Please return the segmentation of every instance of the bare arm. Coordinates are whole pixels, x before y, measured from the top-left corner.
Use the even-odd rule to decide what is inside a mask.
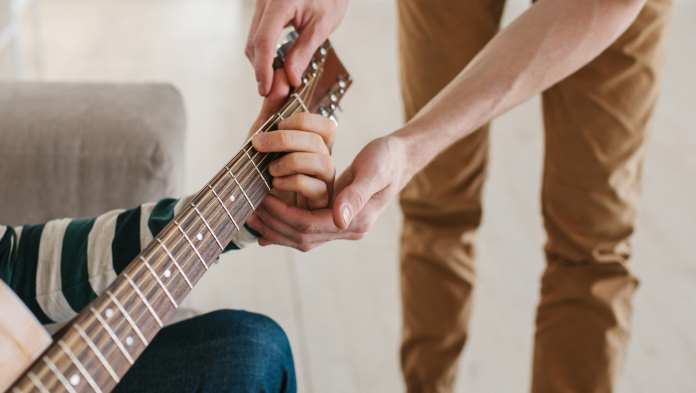
[[[403,140],[410,158],[407,177],[410,177],[450,144],[534,95],[539,93],[582,67],[606,49],[633,21],[644,4],[644,0],[590,0],[574,1],[540,0],[505,29],[495,36],[458,76],[435,97],[402,129],[393,134]]]
[[[291,238],[297,248],[306,250],[332,239],[358,239],[370,228],[388,202],[392,200],[411,178],[438,154],[450,145],[492,119],[571,74],[592,60],[611,44],[633,21],[644,4],[645,0],[539,0],[509,26],[497,34],[467,66],[403,128],[369,143],[356,157],[353,162],[338,179],[336,186],[338,192],[331,211],[308,211],[290,207],[271,197],[264,206],[270,213],[283,218],[283,223],[258,223],[259,233],[274,233],[273,228],[283,226],[286,238],[282,241],[274,236],[268,236],[264,243],[289,243]],[[287,231],[290,226],[295,232]]]

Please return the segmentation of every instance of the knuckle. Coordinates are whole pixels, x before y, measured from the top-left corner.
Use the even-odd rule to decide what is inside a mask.
[[[303,241],[304,242],[299,243],[298,245],[298,249],[303,252],[308,252],[313,248],[312,244],[308,243]]]
[[[279,132],[275,134],[276,138],[275,137],[277,144],[281,147],[290,145],[291,137],[288,133],[284,132]]]
[[[302,233],[307,234],[311,233],[311,231],[313,228],[311,224],[308,222],[305,221],[298,223],[297,229]]]
[[[326,152],[327,150],[326,146],[323,139],[319,134],[315,133],[311,134],[311,142],[319,151],[323,151]]]
[[[295,185],[298,189],[306,189],[310,187],[309,181],[308,180],[305,176],[299,175],[293,175],[292,180]]]
[[[290,153],[284,157],[284,167],[287,168],[297,168],[300,164],[301,160],[299,156],[296,154]]]
[[[321,155],[320,158],[320,164],[325,168],[332,174],[336,173],[335,172],[335,165],[333,160],[331,156],[329,155]]]
[[[272,47],[272,41],[269,37],[265,36],[257,36],[254,41],[254,49],[262,51]]]

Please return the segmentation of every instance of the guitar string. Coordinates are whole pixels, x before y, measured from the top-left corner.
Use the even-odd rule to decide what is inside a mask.
[[[260,177],[265,183],[265,178],[263,178],[263,174],[259,172],[258,166],[263,166],[267,158],[272,156],[273,154],[261,153],[253,149],[253,145],[248,144],[250,143],[245,143],[243,149],[237,155],[233,160],[231,160],[227,167],[233,167],[239,163],[244,154],[248,156],[249,160],[243,162],[241,169],[237,171],[239,178],[242,178],[243,182],[245,183],[251,174],[250,185],[247,185],[247,189],[248,189],[254,186],[255,181],[257,185]],[[142,290],[146,290],[148,294],[152,294],[153,289],[155,291],[154,296],[160,295],[155,301],[161,300],[161,296],[164,296],[165,291],[156,286],[152,282],[152,288],[144,289]],[[253,136],[260,132],[264,131],[264,132],[269,130],[264,127],[268,124],[275,125],[278,123],[273,121],[275,116],[271,116],[256,132],[249,137],[249,142]],[[233,196],[235,190],[235,186],[232,182],[226,181],[223,186],[223,194],[230,188],[231,188],[230,192]],[[208,203],[206,203],[203,209],[207,212],[207,211],[211,205],[215,206],[215,200],[208,193],[202,195],[203,196],[208,195]],[[141,322],[142,316],[146,314],[145,305],[140,304],[141,312],[137,319],[138,322]],[[190,208],[186,208],[185,216],[182,220],[183,223],[188,219],[190,214],[195,210]],[[220,217],[222,217],[224,223],[224,216],[220,210],[220,206],[213,208],[213,213],[218,212]],[[138,268],[143,264],[139,264],[134,269],[133,276],[136,276],[138,274],[143,274],[142,270],[141,268],[139,273]],[[220,176],[220,178],[216,179],[211,187],[216,187],[223,176]],[[191,258],[189,259],[194,259],[189,263],[195,263],[195,259],[190,251],[186,251]],[[163,262],[156,262],[157,267],[161,267],[162,264],[169,265],[171,263]],[[238,183],[236,188],[238,188],[244,193],[244,187],[240,186],[242,185]],[[191,200],[199,200],[201,196],[201,192]],[[261,159],[257,164],[255,160],[259,154],[261,155]],[[132,300],[133,297],[132,290],[129,297],[126,301]],[[299,105],[300,103],[305,110],[304,104],[298,96]],[[122,327],[124,323],[123,318],[119,324],[118,328]],[[254,154],[252,158],[248,152],[254,150]],[[254,173],[255,171],[259,173],[259,178],[255,177]],[[93,326],[96,321],[92,320],[89,326]],[[295,113],[301,108],[296,108],[292,111]],[[219,222],[213,226],[217,229],[219,226]],[[173,248],[175,248],[180,244],[178,240],[177,243]],[[208,228],[212,234],[214,232],[212,228]],[[292,108],[292,105],[287,105],[286,109],[288,108]],[[252,168],[248,168],[249,164],[251,164]],[[174,280],[168,280],[169,284]],[[102,328],[99,324],[96,328]],[[281,116],[281,121],[284,117],[286,116]],[[165,242],[166,240],[167,234],[165,234]],[[121,288],[116,288],[117,292]],[[173,288],[173,290],[180,289],[178,288]],[[201,223],[198,223],[199,227],[201,226]],[[180,257],[183,255],[178,255],[176,256]],[[166,261],[166,257],[162,259]],[[285,111],[281,111],[282,114]],[[183,286],[183,283],[179,284]],[[121,285],[124,287],[126,285]],[[195,249],[195,246],[192,247]],[[150,266],[154,268],[154,266]]]
[[[256,168],[248,168],[248,166],[251,162],[252,167],[254,163],[250,161],[253,161],[259,155],[256,151],[254,155],[249,162],[243,160],[242,169],[237,171],[240,178],[242,179],[243,183],[247,183],[246,181],[251,175],[251,186],[253,186],[255,179],[258,185],[258,180],[253,173],[258,169]],[[164,291],[160,289],[158,290],[154,283],[152,283],[153,288],[146,288],[148,289],[143,288],[143,290],[146,290],[148,294],[150,294],[149,298],[152,299],[152,291],[155,290],[154,296],[161,295],[157,297],[159,298],[164,295]],[[234,184],[226,180],[223,187],[223,195],[232,185],[231,193],[233,194],[235,189]],[[141,312],[137,318],[137,322],[140,322],[140,325],[142,325],[142,317],[147,313],[144,304],[140,305]],[[240,152],[234,161],[233,159],[230,166],[235,167],[240,161],[243,156],[241,152]],[[264,165],[267,158],[272,155],[268,154],[262,154],[261,161],[257,165]],[[212,201],[212,197],[208,197],[212,203],[207,203],[204,208],[205,212],[215,201]],[[126,321],[121,320],[118,327],[115,326],[119,331],[126,322]],[[142,268],[140,272],[138,272],[137,265],[134,269],[133,276],[135,276],[140,273],[142,274]],[[182,221],[184,221],[189,218],[188,215],[191,214],[191,209],[187,209],[188,211],[185,217]],[[213,213],[218,212],[222,218],[222,212],[220,212],[219,207],[213,209]],[[253,134],[255,134],[265,129],[267,127],[261,127]],[[89,321],[89,327],[93,327],[96,321],[92,320],[91,323]],[[214,187],[218,185],[220,179],[216,179],[213,185]],[[264,124],[273,124],[272,117]],[[126,301],[132,300],[133,295],[132,290],[129,297]],[[192,254],[188,254],[192,257],[189,259],[194,259],[193,261],[188,261],[191,263],[196,263],[194,258]],[[245,145],[243,149],[246,150],[251,148],[254,146],[247,146]],[[161,267],[162,263],[167,263],[165,262],[157,262],[158,267]],[[175,290],[179,288],[171,288],[171,285],[167,285],[170,289]],[[102,329],[104,328],[99,325],[96,325],[97,328]],[[287,108],[292,108],[292,106],[288,104]],[[215,227],[218,227],[219,223],[215,223]],[[111,346],[112,352],[116,351]],[[178,255],[179,259],[181,259],[182,255]],[[111,355],[111,353],[106,353],[107,356]],[[247,184],[247,189],[251,188]],[[172,282],[174,280],[168,280],[168,282]],[[117,288],[116,291],[117,293],[120,288]],[[162,299],[154,299],[157,301]],[[178,247],[175,244],[174,248]],[[79,351],[82,352],[84,351]]]
[[[243,183],[247,183],[246,180],[250,180],[251,184],[246,186],[248,188],[252,188],[255,180],[258,184],[258,179],[255,175],[257,168],[253,168],[254,165],[259,166],[263,166],[265,163],[267,158],[271,156],[271,154],[261,153],[255,151],[254,155],[252,156],[250,160],[245,161],[240,161],[246,153],[239,152],[238,155],[237,160],[233,159],[230,163],[234,168],[239,162],[242,162],[241,170],[237,170],[238,178],[243,180]],[[144,288],[143,286],[139,286],[150,295],[148,299],[153,302],[162,301],[161,296],[166,296],[163,290],[157,286],[156,287],[153,282],[151,288]],[[232,195],[236,188],[244,188],[237,186],[228,181],[224,183],[222,192],[225,193],[229,190]],[[147,314],[147,310],[144,304],[140,304],[141,312],[135,320],[142,326],[142,317]],[[209,196],[209,203],[206,203],[204,207],[204,211],[208,211],[211,206],[215,206],[213,198]],[[189,219],[194,209],[187,209],[186,215],[180,220],[183,222]],[[87,321],[88,327],[93,327],[95,324],[98,329],[103,329],[102,325],[96,324],[96,320]],[[141,270],[136,268],[143,264],[140,264],[133,269],[132,276],[146,273]],[[128,322],[123,320],[126,318],[122,318],[119,322],[119,326],[113,326],[118,330],[122,330],[123,326]],[[155,266],[150,265],[154,270],[157,266],[161,268],[163,264],[168,265],[171,263],[157,261]],[[174,280],[168,280],[168,290],[173,291],[179,289],[181,288],[171,288],[171,283]],[[125,301],[131,301],[136,295],[130,291],[129,296]],[[216,208],[213,208],[213,213],[219,212],[220,217],[224,218],[220,211],[220,207]],[[252,135],[254,135],[260,132],[265,132],[264,128],[267,128],[262,126]],[[243,148],[244,151],[251,148],[254,146],[247,143]],[[188,251],[191,258],[190,263],[195,263],[195,256]],[[273,124],[273,116],[269,118],[265,124]],[[107,356],[111,355],[115,350],[112,345],[112,350],[104,354]],[[259,154],[261,154],[261,159],[257,164],[255,161]],[[214,187],[218,185],[220,179],[217,179],[212,186]],[[158,297],[153,300],[152,291],[155,290],[154,295]],[[219,226],[219,222],[214,225],[217,229]],[[176,244],[171,248],[175,248],[180,244]],[[181,259],[182,255],[177,255],[178,259]],[[173,279],[178,272],[170,278]],[[292,108],[292,105],[288,105],[288,108]],[[120,288],[117,288],[116,291],[118,293]],[[104,306],[103,304],[98,308],[102,308]],[[180,283],[179,286],[183,286],[183,283]],[[248,165],[252,163],[252,168]],[[84,349],[78,352],[84,352]],[[197,199],[195,196],[192,200]],[[120,286],[125,288],[125,285]],[[132,313],[130,317],[133,317]],[[104,340],[108,342],[110,340]],[[251,179],[248,178],[251,176]]]
[[[136,326],[143,326],[143,317],[148,314],[148,310],[142,302],[137,302],[137,296],[132,290],[128,293],[128,297],[125,300],[118,291],[126,285],[122,285],[117,287],[114,294],[118,298],[125,302],[131,301],[135,298],[137,306],[135,307],[139,308],[140,313],[134,312],[128,314],[136,321]],[[159,301],[163,300],[164,292],[161,288],[153,284],[153,285],[147,288],[143,285],[139,285],[142,291],[146,292],[148,294],[147,299],[154,304]],[[240,173],[238,178],[242,181],[243,184],[247,186],[247,189],[253,187],[253,182],[257,179],[254,175],[253,171],[250,170]],[[179,252],[175,257],[182,265],[186,262],[196,264],[196,259],[195,254],[188,251],[188,255],[182,255]],[[95,319],[87,318],[87,321],[83,323],[83,328],[93,331],[95,327],[101,331],[104,329],[100,324],[97,324]],[[76,347],[76,351],[82,356],[86,349],[92,349],[87,347],[88,343],[82,343],[78,338],[73,335],[73,340],[69,341],[77,341],[83,348],[78,350]],[[121,318],[117,326],[109,324],[115,331],[121,331],[128,322],[125,318]],[[174,282],[175,275],[174,274],[168,282],[167,286],[170,291],[180,290],[183,283],[180,283],[173,288],[170,283]],[[224,184],[223,194],[229,191],[234,194],[236,186],[230,182]],[[137,269],[138,265],[130,273],[134,280],[139,281],[138,279],[143,277],[137,277],[138,274],[144,274],[145,272],[141,269]],[[116,349],[114,345],[111,345],[109,351],[102,351],[102,354],[107,358],[111,358]],[[154,269],[161,268],[163,264],[169,265],[167,262],[158,262],[152,266]],[[107,343],[111,341],[108,337],[104,337],[104,339],[97,343],[98,347],[101,348],[105,345],[99,345],[106,341]],[[108,305],[108,301],[104,304],[97,304],[98,311],[103,312],[104,305]],[[189,219],[192,212],[192,210],[188,210],[186,216],[181,221],[183,222]],[[61,364],[62,362],[54,357],[57,364]],[[215,224],[215,228],[219,227],[219,220]],[[73,364],[68,361],[68,369]],[[206,207],[214,206],[211,202]],[[243,168],[248,165],[248,163],[244,163]],[[212,212],[219,211],[219,207]],[[64,354],[61,350],[58,355]],[[219,181],[213,185],[218,186]],[[247,184],[249,179],[252,184]],[[206,212],[211,209],[204,209]],[[265,156],[264,159],[261,163],[265,162]],[[176,245],[171,248],[175,248],[178,246]],[[183,257],[187,257],[188,256],[185,261]],[[153,289],[155,291],[153,297]],[[66,341],[69,337],[65,337]],[[58,368],[63,369],[63,366]],[[133,329],[130,327],[129,331]],[[72,348],[75,348],[74,344]],[[150,316],[148,319],[153,317]]]
[[[260,179],[256,177],[254,171],[258,172],[258,168],[252,168],[248,168],[248,165],[253,161],[244,161],[242,164],[242,170],[237,171],[239,177],[243,183],[247,183],[246,180],[250,180],[251,181],[250,185],[247,185],[247,189],[252,188],[255,182],[262,191],[264,187],[261,187],[258,181]],[[152,293],[153,289],[155,291],[154,295],[158,297],[154,301],[161,300],[160,297],[164,296],[164,291],[160,289],[153,283],[151,288],[146,289],[144,288],[150,296],[147,298],[151,299],[153,298]],[[223,186],[223,194],[229,189],[231,188],[230,193],[234,194],[235,186],[232,182],[226,181]],[[261,154],[262,156],[260,161],[255,165],[258,167],[259,165],[262,166],[265,164],[267,158],[273,156],[270,154]],[[142,317],[148,312],[144,307],[144,303],[140,305],[141,312],[137,318],[137,322],[142,322]],[[215,202],[210,195],[211,194],[207,194],[211,203],[206,203],[204,210],[205,211],[209,210],[210,205],[215,206]],[[239,160],[242,156],[240,151],[239,157],[237,157],[237,160],[233,160],[232,167],[236,166],[241,161]],[[224,216],[220,210],[219,211],[220,207],[215,207],[217,208],[213,208],[213,213],[218,212],[220,217],[224,218]],[[192,214],[192,209],[187,209],[186,215],[182,222],[189,218],[187,215]],[[133,277],[140,273],[143,274],[142,269],[139,273],[137,269],[138,265],[134,268]],[[188,252],[191,257],[192,261],[188,261],[191,263],[196,263],[194,258],[192,253],[191,255],[189,250]],[[255,162],[255,158],[261,153],[255,152],[254,156],[250,159]],[[121,328],[125,323],[125,321],[121,320],[118,327],[114,328]],[[108,356],[115,352],[115,348],[114,350],[112,345],[111,350],[106,355]],[[214,187],[218,185],[220,179],[216,179],[213,185]],[[161,267],[162,263],[169,264],[165,262],[157,262],[157,267]],[[128,300],[131,300],[134,295],[131,292]],[[96,321],[92,321],[89,326],[92,327]],[[255,132],[255,134],[261,131],[265,126]],[[254,146],[245,146],[244,149],[251,148]],[[220,222],[214,224],[217,229]],[[171,291],[171,285],[167,285]],[[97,325],[97,328],[103,328],[99,325]],[[182,254],[177,256],[181,259]],[[174,280],[168,280],[169,283]],[[179,288],[173,288],[174,291]],[[199,222],[199,228],[201,225]],[[292,106],[287,106],[290,108]],[[240,188],[239,186],[235,188]],[[178,246],[175,245],[174,248]],[[142,326],[142,323],[139,324]],[[296,110],[300,108],[296,108]],[[119,288],[118,287],[117,292]]]

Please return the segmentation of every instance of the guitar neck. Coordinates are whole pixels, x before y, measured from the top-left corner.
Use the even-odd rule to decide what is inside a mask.
[[[256,152],[249,139],[235,156],[193,197],[177,212],[155,238],[121,273],[105,292],[87,306],[67,327],[59,338],[13,385],[12,392],[108,392],[113,389],[184,299],[225,249],[234,246],[233,240],[245,234],[244,223],[271,190],[271,178],[267,166],[277,155]],[[319,113],[333,119],[340,100],[353,82],[327,41],[317,51],[303,79],[302,84],[287,100],[283,107],[263,124],[256,132],[273,131],[281,120],[301,111]]]
[[[248,140],[236,156],[197,193],[156,237],[100,296],[91,303],[71,323],[62,335],[15,385],[14,391],[49,391],[48,386],[58,387],[69,392],[89,391],[110,392],[197,283],[226,248],[234,246],[233,239],[243,232],[243,225],[270,190],[271,178],[267,168],[274,156],[257,152]],[[257,132],[267,132],[275,128],[280,120],[304,109],[304,104],[298,95],[293,95],[282,109],[271,117]]]

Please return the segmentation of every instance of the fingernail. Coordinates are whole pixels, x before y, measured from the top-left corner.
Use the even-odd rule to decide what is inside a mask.
[[[344,205],[342,209],[342,217],[346,226],[347,226],[350,224],[351,216],[351,211],[349,206],[348,205]]]

